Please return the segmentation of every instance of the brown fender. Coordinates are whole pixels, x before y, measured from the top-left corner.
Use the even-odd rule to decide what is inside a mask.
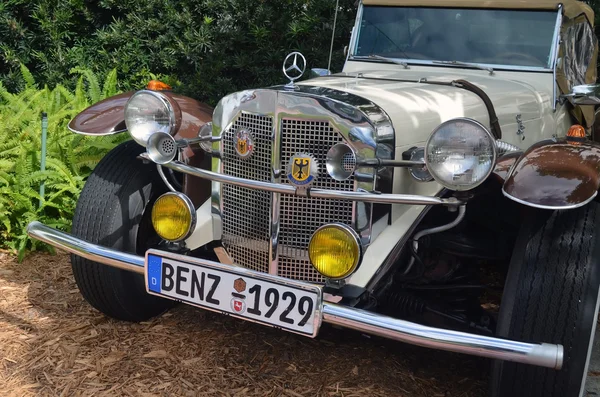
[[[69,130],[78,134],[99,136],[116,134],[126,131],[124,116],[124,109],[125,105],[134,92],[127,92],[106,99],[91,106],[79,113],[68,125]]]
[[[134,92],[128,92],[108,98],[89,107],[76,116],[68,125],[69,130],[79,134],[98,136],[116,134],[126,131],[124,112],[125,105]],[[201,127],[212,120],[213,109],[207,105],[190,98],[167,91],[162,91],[175,110],[176,126],[175,139],[190,138],[197,137]],[[201,205],[210,195],[210,182],[202,179],[185,175],[183,192],[191,198],[195,205]],[[183,161],[193,166],[211,170],[210,156],[206,155],[201,149],[187,147],[183,152]]]
[[[512,167],[515,164],[522,154],[521,152],[516,152],[514,153],[510,153],[503,156],[499,158],[493,171],[492,174],[495,177],[503,184],[507,178]]]
[[[528,206],[547,209],[571,209],[585,205],[596,197],[600,184],[600,146],[590,141],[580,142],[569,142],[564,139],[552,140],[541,141],[530,147],[518,160],[512,168],[503,186],[503,192],[506,197]]]

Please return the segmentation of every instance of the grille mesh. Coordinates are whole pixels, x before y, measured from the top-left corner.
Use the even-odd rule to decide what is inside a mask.
[[[347,153],[342,156],[342,166],[344,170],[348,172],[352,172],[355,170],[356,166],[356,158],[354,154],[350,152]]]
[[[271,193],[223,184],[222,188],[223,216],[223,244],[235,263],[251,269],[268,273],[269,263],[270,230],[271,208]],[[254,180],[265,181],[271,181],[271,163],[273,122],[271,117],[254,115],[243,113],[231,127],[225,132],[223,142],[223,174]],[[254,140],[254,152],[248,159],[240,159],[237,155],[235,149],[235,136],[239,128],[246,128],[250,130]]]
[[[326,223],[342,222],[348,225],[352,225],[352,201],[299,197],[288,195],[281,195],[279,244],[278,248],[279,260],[278,276],[294,279],[320,283],[324,282],[323,278],[312,266],[309,261],[307,248],[310,238],[316,229]],[[332,128],[329,122],[283,119],[281,130],[281,169],[285,170],[290,159],[293,155],[300,152],[312,155],[319,164],[319,174],[313,187],[318,188],[351,191],[355,188],[353,178],[343,181],[336,181],[327,174],[325,166],[327,152],[333,146],[343,141],[341,135]],[[282,182],[288,184],[287,178],[282,178]]]
[[[280,227],[278,251],[279,259],[278,276],[311,282],[321,283],[325,280],[310,264],[307,248],[310,238],[316,229],[324,224],[338,222],[352,225],[352,202],[343,200],[320,199],[281,195],[280,204]],[[271,193],[222,184],[223,222],[223,244],[236,264],[265,273],[269,270],[270,229],[272,198]],[[273,121],[271,117],[243,113],[223,135],[223,170],[225,174],[253,180],[271,181],[271,170]],[[329,122],[283,119],[281,127],[281,169],[285,171],[291,157],[300,152],[312,155],[319,164],[319,174],[314,185],[316,188],[352,191],[355,186],[352,178],[345,181],[335,181],[327,175],[325,164],[327,151],[333,146],[343,141],[341,135],[332,128]],[[248,159],[240,159],[235,152],[235,138],[237,131],[242,128],[250,129],[254,140],[254,153]],[[288,184],[287,178],[283,177],[281,183]]]

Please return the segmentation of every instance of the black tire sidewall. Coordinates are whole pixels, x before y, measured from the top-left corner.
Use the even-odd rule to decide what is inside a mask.
[[[103,158],[89,177],[80,196],[75,213],[72,232],[75,236],[95,244],[125,252],[142,255],[146,249],[138,245],[138,237],[140,222],[155,200],[167,190],[164,184],[159,178],[154,164],[145,164],[136,157],[145,150],[133,141],[128,141],[118,146]],[[161,313],[173,305],[170,301],[147,294],[143,276],[130,272],[100,264],[72,255],[72,269],[77,284],[84,298],[98,310],[116,319],[131,321],[142,321]]]
[[[505,285],[498,321],[496,335],[501,337],[532,342],[554,343],[563,345],[564,350],[563,369],[559,371],[545,368],[533,368],[527,365],[493,360],[491,381],[492,397],[520,397],[515,391],[520,389],[519,383],[529,390],[538,390],[537,386],[530,386],[541,380],[554,379],[559,385],[552,388],[553,392],[548,392],[548,383],[539,387],[543,392],[536,393],[528,392],[527,397],[549,396],[564,397],[578,396],[585,382],[585,371],[596,322],[596,309],[599,296],[600,270],[597,263],[600,256],[600,234],[595,233],[597,222],[586,226],[582,233],[591,233],[590,240],[592,244],[589,257],[581,260],[587,261],[582,274],[575,273],[574,277],[583,277],[580,294],[565,294],[561,299],[570,299],[574,304],[577,315],[575,324],[558,324],[559,327],[574,327],[574,331],[569,338],[550,337],[546,340],[531,340],[529,333],[516,331],[513,321],[516,314],[525,310],[526,303],[521,299],[522,293],[521,288],[525,288],[529,284],[534,290],[536,284],[526,266],[524,258],[528,248],[536,234],[541,233],[542,227],[554,217],[584,217],[587,211],[593,211],[594,215],[591,219],[598,220],[599,204],[594,201],[585,208],[580,208],[560,213],[544,210],[526,210],[523,226],[515,246]],[[562,264],[564,271],[562,280],[558,278],[554,284],[558,286],[572,281],[566,277],[573,277],[573,273],[569,270],[569,264]],[[544,327],[556,323],[559,319],[540,313],[538,327]],[[519,373],[519,380],[515,380],[509,373]],[[560,294],[566,288],[556,288],[555,293]],[[505,390],[513,390],[509,394]]]

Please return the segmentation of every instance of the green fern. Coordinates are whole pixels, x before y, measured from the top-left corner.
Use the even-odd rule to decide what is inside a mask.
[[[107,76],[104,83],[102,94],[105,97],[109,97],[115,95],[117,92],[117,72],[116,68],[110,71]]]
[[[86,178],[106,152],[128,137],[124,134],[106,137],[89,137],[73,134],[66,127],[70,120],[89,105],[117,93],[117,70],[110,71],[101,89],[97,77],[90,70],[75,68],[71,72],[81,75],[74,93],[59,84],[52,90],[46,86],[40,90],[28,68],[21,66],[21,74],[26,87],[19,93],[10,93],[0,84],[0,182],[0,247],[14,250],[22,258],[28,250],[52,248],[28,238],[25,232],[26,225],[32,220],[39,220],[51,226],[64,230],[69,230],[78,197]],[[40,170],[41,152],[41,112],[48,113],[47,155],[45,172]],[[45,184],[45,195],[43,200],[39,193],[40,183]]]
[[[79,68],[72,68],[70,73],[75,74],[79,74],[83,77],[85,77],[88,83],[88,93],[89,97],[93,103],[100,101],[102,96],[99,83],[97,78],[91,70]]]
[[[36,87],[35,79],[29,70],[24,64],[20,64],[20,69],[22,77],[26,84],[26,88],[31,88]]]

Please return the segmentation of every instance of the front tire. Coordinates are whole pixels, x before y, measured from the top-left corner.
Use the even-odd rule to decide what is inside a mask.
[[[118,146],[106,155],[100,162],[89,177],[79,198],[74,216],[72,232],[74,236],[95,244],[139,255],[143,255],[149,244],[156,236],[145,212],[160,195],[166,192],[166,187],[157,175],[156,168],[136,158],[144,149],[133,141],[128,141]],[[86,301],[103,313],[115,319],[127,321],[143,321],[162,313],[174,304],[170,301],[146,294],[143,276],[97,263],[72,254],[71,261],[75,281]]]
[[[492,396],[497,397],[577,397],[583,395],[598,313],[600,281],[600,203],[592,202],[584,207],[567,211],[532,211],[525,220],[522,230],[517,242],[510,266],[500,310],[497,332],[498,336],[518,340],[562,344],[564,348],[564,358],[562,370],[556,370],[508,362],[494,362],[492,372]]]

